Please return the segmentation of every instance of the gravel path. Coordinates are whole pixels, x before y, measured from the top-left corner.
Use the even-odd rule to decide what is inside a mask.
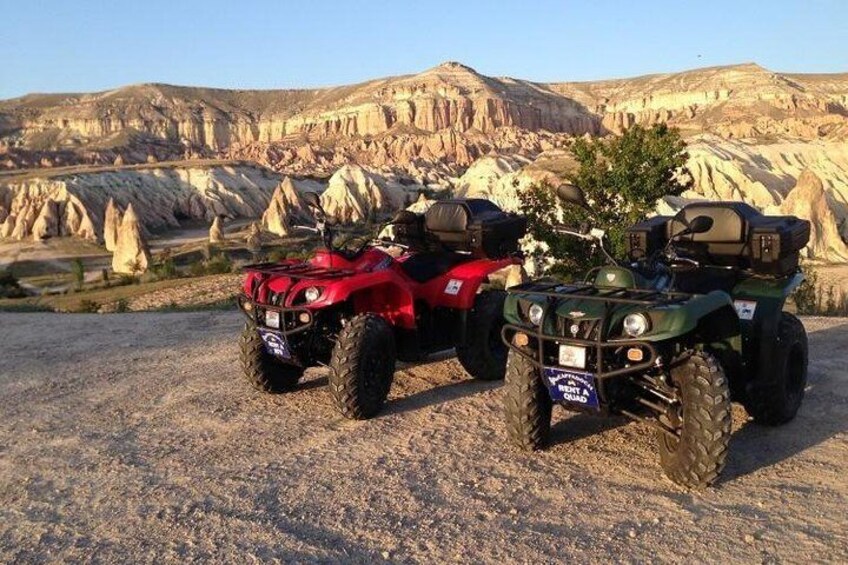
[[[277,560],[304,562],[517,562],[672,561],[751,562],[848,561],[848,370],[848,320],[809,319],[812,363],[808,396],[796,422],[775,430],[746,423],[742,408],[734,407],[735,431],[725,479],[716,487],[696,494],[682,491],[661,476],[651,432],[638,424],[555,411],[555,446],[547,452],[527,456],[505,447],[497,384],[471,382],[453,360],[398,370],[387,413],[369,422],[344,422],[331,408],[322,371],[311,372],[301,390],[285,395],[261,395],[240,382],[236,358],[237,313],[99,315],[0,314],[0,562],[96,561],[109,562],[176,560],[242,562]]]

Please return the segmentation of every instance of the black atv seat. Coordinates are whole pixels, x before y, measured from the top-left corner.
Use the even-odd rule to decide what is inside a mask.
[[[415,254],[400,263],[401,267],[407,276],[420,283],[426,282],[448,271],[458,265],[470,261],[475,258],[470,255],[450,252],[441,252],[432,252]]]

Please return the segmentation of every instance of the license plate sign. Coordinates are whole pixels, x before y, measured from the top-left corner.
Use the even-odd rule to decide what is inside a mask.
[[[558,364],[563,366],[581,369],[585,369],[586,365],[586,348],[581,346],[569,345],[559,344]]]
[[[544,367],[543,372],[544,379],[552,398],[556,402],[561,402],[584,407],[598,409],[599,403],[594,375],[585,372],[551,367]]]
[[[287,360],[291,358],[291,353],[289,349],[287,341],[284,335],[279,332],[260,328],[259,330],[259,334],[263,341],[266,351],[271,355],[280,359]]]

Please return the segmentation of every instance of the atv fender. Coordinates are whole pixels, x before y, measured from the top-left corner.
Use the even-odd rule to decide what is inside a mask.
[[[657,308],[650,311],[653,327],[650,332],[639,339],[655,343],[682,337],[697,331],[707,342],[739,335],[739,324],[730,295],[722,291],[713,291],[707,294],[695,296],[683,303]]]
[[[356,312],[373,312],[388,320],[392,325],[403,328],[415,328],[415,312],[413,295],[396,274],[389,270],[363,274],[358,274],[355,278],[355,284],[350,284],[353,280],[330,286],[322,299],[330,303],[339,304],[350,301]]]
[[[507,267],[521,264],[521,260],[514,258],[507,258],[499,260],[482,259],[460,264],[435,281],[427,284],[438,285],[432,290],[436,297],[431,301],[441,306],[463,310],[469,310],[473,308],[478,293],[482,285],[488,281],[490,275]]]
[[[768,381],[774,370],[773,361],[777,358],[772,352],[777,340],[781,316],[786,300],[803,282],[805,278],[802,272],[797,272],[783,279],[749,279],[736,286],[733,291],[734,299],[755,302],[756,308],[752,319],[741,322],[743,334],[748,344],[746,358],[751,374],[757,376],[748,383],[748,388],[755,388]]]

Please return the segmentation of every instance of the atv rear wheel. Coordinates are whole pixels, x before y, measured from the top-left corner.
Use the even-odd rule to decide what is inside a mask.
[[[304,371],[302,368],[282,362],[267,352],[264,344],[254,324],[247,322],[242,332],[240,340],[240,361],[245,378],[255,389],[268,393],[279,393],[289,391],[295,388]]]
[[[772,426],[780,425],[789,422],[795,417],[803,399],[807,382],[808,360],[808,340],[804,326],[797,317],[788,313],[782,313],[776,344],[774,348],[775,369],[769,382],[744,395],[742,404],[757,423]]]
[[[706,352],[695,352],[671,370],[671,379],[678,391],[680,402],[678,437],[673,439],[663,432],[658,432],[658,441],[661,466],[672,481],[689,488],[699,488],[712,484],[723,470],[731,431],[731,404],[727,378],[722,367],[715,357]]]
[[[378,413],[384,404],[391,386],[395,370],[396,358],[395,338],[392,328],[386,320],[376,314],[367,313],[358,315],[349,321],[340,332],[332,354],[330,363],[329,386],[333,400],[338,410],[347,418],[360,420],[372,417]]]
[[[529,359],[511,349],[508,355],[504,393],[505,418],[508,438],[513,445],[525,451],[532,451],[543,449],[547,444],[551,430],[552,401],[542,379],[539,369]]]
[[[503,379],[505,374],[508,349],[501,339],[501,331],[504,324],[503,309],[506,292],[493,290],[480,293],[476,298],[474,306],[467,319],[466,338],[466,344],[456,346],[457,357],[461,365],[473,378],[490,381]]]

